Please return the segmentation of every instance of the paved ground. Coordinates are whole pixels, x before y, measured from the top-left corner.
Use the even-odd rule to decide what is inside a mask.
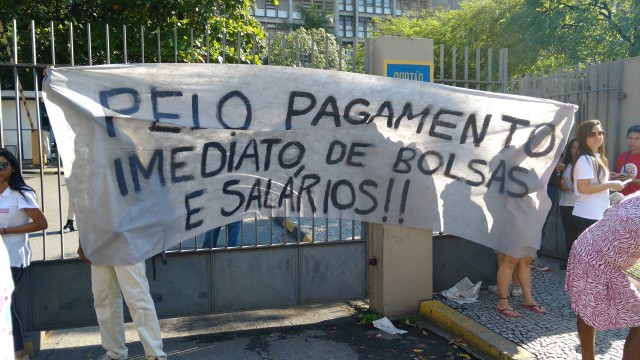
[[[457,345],[427,330],[404,325],[409,334],[392,335],[371,327],[360,326],[352,316],[354,312],[351,304],[331,304],[282,309],[252,311],[196,317],[162,320],[161,324],[165,350],[171,359],[227,359],[231,360],[246,359],[290,359],[319,360],[334,359],[338,360],[373,359],[475,359]],[[99,345],[99,334],[96,327],[57,331],[43,344],[41,352],[33,359],[59,360],[95,359],[104,352]],[[142,347],[132,326],[128,324],[126,329],[129,351],[129,359],[143,359]]]
[[[536,356],[538,360],[551,359],[574,359],[579,358],[579,343],[576,330],[576,317],[571,309],[568,296],[564,290],[564,283],[566,271],[558,270],[563,261],[544,258],[545,263],[551,267],[552,271],[548,272],[532,271],[532,277],[534,298],[549,311],[547,315],[539,315],[519,307],[520,299],[511,297],[510,301],[512,305],[522,316],[518,318],[508,318],[497,313],[495,309],[497,295],[486,290],[486,286],[481,290],[478,303],[459,305],[452,301],[445,299],[441,300],[456,310],[506,338],[523,347]],[[597,333],[596,340],[597,359],[621,359],[624,342],[628,332],[627,330],[612,330]]]
[[[512,304],[524,315],[519,318],[507,318],[498,314],[495,310],[496,295],[483,290],[477,303],[461,306],[447,300],[443,302],[470,318],[535,354],[538,359],[573,359],[579,351],[579,345],[575,328],[576,317],[570,309],[568,297],[563,289],[565,272],[559,269],[560,261],[544,259],[551,265],[553,272],[533,272],[533,288],[536,299],[549,310],[549,315],[541,316],[519,308],[517,298]],[[46,240],[39,234],[32,234],[31,241],[34,252],[34,260],[76,257],[77,233],[61,234],[60,229],[63,224],[67,206],[66,188],[63,175],[59,179],[57,173],[49,171],[44,177],[42,183],[46,192],[42,201],[50,224]],[[309,218],[290,219],[302,232],[301,239],[307,234],[314,242],[340,238],[347,240],[360,238],[359,224],[332,219],[326,223],[319,223]],[[627,330],[598,332],[596,345],[599,359],[620,359]],[[66,336],[62,341],[73,348],[80,347],[79,352],[84,355],[76,358],[89,359],[95,351],[98,341],[94,339],[92,345],[79,342],[83,334],[97,334],[95,329],[88,328],[64,332]],[[191,343],[194,353],[206,351],[199,344],[207,344],[209,340],[190,337],[179,331],[177,335],[169,335],[168,349],[179,348],[178,343]],[[210,332],[207,339],[220,343],[210,348],[239,347],[236,331],[229,333],[222,331]],[[163,321],[163,331],[171,334],[173,328],[186,329],[190,328],[189,320],[178,320]],[[39,191],[41,184],[39,174],[26,174],[27,182]],[[257,335],[250,332],[257,327],[242,328],[242,338],[250,344]],[[313,333],[327,331],[328,323],[322,324],[322,319],[316,328],[300,328],[299,331]],[[248,242],[252,243],[255,225],[247,221],[243,238],[249,237]],[[283,229],[277,224],[258,224],[271,230],[276,229],[274,241],[282,240],[278,233]],[[310,336],[296,338],[308,346],[317,339]],[[294,323],[282,323],[269,325],[269,327],[283,327]],[[275,338],[268,337],[263,339],[266,343],[278,343]],[[285,327],[275,333],[289,334]],[[69,359],[73,357],[50,357],[46,359]],[[312,225],[316,225],[316,233],[309,231]],[[225,316],[236,315],[219,315],[224,323]],[[240,358],[253,358],[241,354]],[[295,240],[290,233],[288,239]],[[185,355],[185,358],[198,358]],[[260,315],[268,318],[272,315]],[[293,336],[282,335],[289,338]]]

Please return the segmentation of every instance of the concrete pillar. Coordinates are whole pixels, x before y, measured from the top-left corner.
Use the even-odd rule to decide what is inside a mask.
[[[418,229],[401,226],[374,224],[372,222],[369,226],[369,257],[370,261],[369,272],[369,302],[372,309],[390,318],[397,318],[405,314],[418,312],[420,301],[431,299],[433,294],[433,265],[432,232],[428,230]]]
[[[369,224],[369,257],[372,263],[369,269],[369,297],[371,309],[390,317],[398,317],[404,314],[418,311],[420,301],[433,298],[433,242],[432,231],[391,225]],[[414,39],[384,36],[371,41],[370,52],[371,74],[392,77],[396,74],[422,72],[421,81],[431,81],[433,66],[433,41],[429,39]]]

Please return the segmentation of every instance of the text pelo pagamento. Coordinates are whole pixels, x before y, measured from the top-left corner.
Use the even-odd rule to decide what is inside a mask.
[[[506,114],[495,115],[464,112],[451,107],[430,104],[425,106],[407,102],[381,101],[374,106],[365,98],[339,99],[331,95],[320,98],[308,91],[291,91],[282,109],[282,130],[311,129],[342,128],[346,131],[370,130],[374,126],[392,131],[404,130],[425,137],[424,144],[395,145],[393,153],[388,155],[388,174],[367,177],[366,168],[374,162],[384,161],[369,154],[382,144],[378,141],[349,141],[344,138],[323,138],[325,143],[299,141],[265,131],[264,136],[244,135],[242,130],[261,130],[254,123],[254,113],[259,114],[246,94],[237,90],[226,93],[215,102],[215,116],[201,117],[198,94],[184,94],[180,91],[148,89],[144,97],[134,88],[116,88],[100,92],[100,103],[114,115],[105,117],[105,127],[109,137],[118,138],[118,131],[115,119],[119,115],[135,117],[142,107],[142,99],[150,99],[154,123],[149,127],[149,131],[166,133],[167,137],[195,132],[204,127],[234,130],[228,138],[155,149],[143,157],[131,151],[126,157],[113,159],[113,168],[121,196],[139,192],[147,184],[167,185],[194,182],[201,184],[203,179],[214,179],[223,175],[220,196],[230,197],[220,211],[220,216],[229,217],[245,211],[289,207],[291,211],[298,212],[303,208],[326,215],[333,209],[365,215],[384,209],[386,215],[391,202],[399,201],[398,223],[402,223],[402,214],[411,198],[412,181],[438,176],[458,181],[472,187],[496,188],[500,193],[513,198],[523,197],[531,192],[527,179],[532,170],[498,157],[503,150],[516,147],[524,154],[520,159],[542,157],[550,154],[556,146],[556,126],[552,123],[540,123],[532,126],[531,121]],[[207,187],[186,192],[184,202],[187,215],[185,231],[200,227],[198,198],[207,193]],[[461,156],[454,151],[463,147],[480,148],[484,141],[491,141],[495,154],[479,154],[475,157]],[[170,112],[171,102],[186,100],[191,102],[191,113],[187,115]],[[355,181],[353,176],[338,177],[335,171],[325,171],[336,165],[365,174]],[[522,144],[513,144],[516,132],[525,132],[527,141]],[[288,174],[277,181],[269,177],[269,173]],[[175,126],[188,116],[191,127]],[[233,102],[233,111],[224,108]]]

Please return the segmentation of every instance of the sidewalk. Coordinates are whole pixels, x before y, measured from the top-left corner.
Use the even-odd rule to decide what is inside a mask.
[[[292,308],[259,310],[160,320],[165,352],[171,360],[185,359],[192,360],[236,360],[240,359],[259,360],[301,360],[412,359],[475,359],[467,354],[459,345],[429,331],[409,326],[402,326],[408,333],[400,335],[393,335],[371,327],[359,325],[353,315],[353,303],[346,303],[313,305]],[[97,326],[55,331],[42,345],[40,353],[35,356],[34,360],[85,360],[96,359],[105,352],[100,345],[100,337]],[[144,353],[135,330],[130,322],[125,327],[130,360],[144,360]]]
[[[470,319],[487,329],[514,343],[534,355],[538,360],[551,359],[580,359],[579,350],[579,342],[576,329],[576,317],[571,308],[568,296],[564,290],[565,270],[558,270],[563,261],[543,258],[544,263],[552,268],[550,272],[543,272],[532,269],[532,287],[534,297],[538,303],[547,309],[548,315],[538,315],[520,307],[521,297],[511,297],[510,302],[514,309],[522,315],[517,318],[509,318],[501,315],[495,310],[497,295],[486,290],[488,284],[484,284],[479,296],[479,301],[472,304],[460,305],[445,298],[437,298],[441,302],[463,315],[462,320],[453,322],[450,315],[446,320],[434,320],[438,325],[451,328],[451,332],[461,331],[470,326],[464,322]],[[628,331],[623,330],[599,331],[596,336],[596,349],[597,359],[621,359],[624,344]],[[500,344],[492,344],[492,340],[482,339],[481,347],[495,347],[500,348]],[[502,358],[509,359],[523,358],[511,355]],[[423,308],[429,309],[432,305],[423,303]],[[421,311],[422,315],[429,318],[425,311]]]

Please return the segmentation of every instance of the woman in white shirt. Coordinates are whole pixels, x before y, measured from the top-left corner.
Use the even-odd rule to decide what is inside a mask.
[[[573,221],[578,235],[600,219],[609,206],[609,190],[619,191],[625,188],[621,180],[609,180],[608,162],[605,155],[604,144],[604,133],[600,121],[596,120],[588,120],[579,125],[576,132],[578,141],[579,156],[572,172],[572,179],[575,185],[574,190],[577,196],[573,211]]]
[[[26,184],[20,172],[20,167],[17,159],[11,152],[5,149],[0,149],[0,234],[8,252],[14,287],[18,284],[31,260],[31,250],[28,240],[28,233],[46,229],[48,225],[46,218],[38,206],[34,190]],[[21,322],[16,306],[15,291],[12,296],[11,306],[13,341],[16,360],[25,360],[29,358],[24,348],[23,336]]]
[[[559,207],[565,235],[565,241],[567,257],[573,244],[578,236],[572,217],[573,210],[577,197],[574,191],[574,183],[572,179],[572,170],[578,158],[578,140],[574,137],[567,145],[564,154],[564,161],[565,167],[561,174],[559,187],[561,192],[560,194]],[[567,265],[561,265],[560,269],[565,270]]]

